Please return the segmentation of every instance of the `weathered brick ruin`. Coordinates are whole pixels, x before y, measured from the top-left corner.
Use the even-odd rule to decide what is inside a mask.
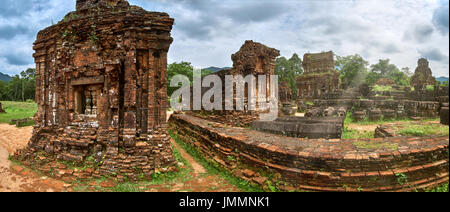
[[[421,118],[425,117],[430,118],[439,116],[441,109],[449,101],[448,94],[448,87],[439,86],[435,84],[435,80],[431,75],[431,71],[428,66],[428,62],[424,59],[419,59],[419,66],[416,71],[415,77],[412,78],[411,85],[416,86],[413,90],[408,86],[399,86],[391,83],[389,79],[380,79],[377,83],[380,85],[387,85],[393,88],[389,91],[373,91],[371,86],[363,85],[358,89],[339,90],[322,95],[311,100],[314,104],[309,111],[316,110],[324,110],[330,107],[338,108],[343,106],[348,110],[352,109],[354,120],[359,121],[367,119],[378,120],[383,118],[387,119],[400,118]],[[427,90],[426,87],[431,85],[434,86],[432,90]]]
[[[428,85],[430,85],[435,86],[436,82],[435,78],[432,76],[432,72],[430,68],[429,69],[429,64],[428,60],[422,58],[418,60],[418,66],[415,71],[414,75],[411,77],[411,81],[410,84],[418,91],[425,90]]]
[[[293,98],[292,90],[288,83],[286,82],[280,82],[279,85],[279,100],[281,103],[290,102],[294,99]]]
[[[6,112],[2,107],[1,101],[0,103],[0,113],[6,113]]]
[[[114,175],[131,178],[141,175],[148,177],[157,169],[163,171],[172,170],[175,162],[166,129],[166,108],[168,107],[166,89],[167,53],[172,42],[171,31],[174,20],[164,13],[146,11],[140,7],[132,6],[125,0],[76,0],[76,11],[69,13],[62,21],[39,32],[34,44],[36,68],[36,100],[38,105],[33,136],[27,148],[16,153],[16,157],[31,165],[35,165],[39,168],[46,167],[42,162],[54,159],[94,164],[95,169],[82,174],[86,176]],[[35,157],[42,154],[46,157]]]
[[[229,75],[233,76],[240,75],[244,77],[248,75],[254,75],[256,78],[261,75],[265,75],[267,80],[267,87],[266,91],[268,97],[270,94],[270,76],[274,74],[276,58],[280,55],[280,51],[252,41],[248,39],[242,46],[239,51],[232,55],[233,67],[230,69],[223,70],[214,74],[219,76],[223,82],[222,85],[223,108],[225,108],[225,76]],[[204,111],[194,113],[194,115],[207,114],[209,115],[203,117],[217,122],[224,123],[234,126],[249,126],[254,120],[259,119],[259,114],[265,111],[252,111],[245,107],[243,111]],[[248,100],[248,93],[246,91],[245,93],[244,101],[247,106]],[[211,88],[203,88],[203,91],[209,90]],[[236,96],[233,103],[236,104]],[[236,89],[234,86],[234,93],[236,93]],[[255,88],[259,88],[257,84]],[[257,89],[255,93],[259,93]]]
[[[297,78],[297,85],[299,98],[303,99],[304,98],[317,98],[321,96],[330,92],[336,91],[340,89],[340,75],[335,69],[334,56],[333,52],[328,52],[321,53],[315,54],[305,54],[304,56],[303,63],[304,73]]]

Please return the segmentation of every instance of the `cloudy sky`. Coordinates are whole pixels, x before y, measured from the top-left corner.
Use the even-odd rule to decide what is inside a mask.
[[[428,58],[434,76],[449,76],[449,0],[443,0],[237,0],[129,0],[129,2],[149,10],[168,12],[176,21],[172,34],[175,39],[169,53],[169,62],[189,61],[198,68],[213,66],[223,67],[232,66],[231,55],[238,50],[245,40],[253,40],[281,50],[282,56],[289,57],[295,52],[301,55],[309,52],[313,53],[332,50],[338,55],[344,56],[358,53],[372,64],[381,59],[390,58],[399,68],[408,67],[414,70],[420,57]],[[12,75],[33,66],[32,45],[38,31],[62,19],[64,15],[75,8],[75,0],[2,0],[0,7],[0,72]]]

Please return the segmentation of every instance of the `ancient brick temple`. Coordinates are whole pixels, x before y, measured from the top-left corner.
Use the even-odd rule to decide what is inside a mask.
[[[418,66],[415,71],[415,74],[411,77],[411,81],[410,83],[415,89],[416,90],[425,90],[428,85],[435,85],[436,81],[434,77],[432,76],[432,72],[430,68],[429,69],[429,64],[428,60],[422,58],[418,60]]]
[[[241,75],[244,77],[248,75],[253,75],[257,77],[265,74],[267,82],[266,96],[269,96],[271,92],[270,76],[275,74],[275,66],[276,58],[280,55],[280,51],[276,49],[268,47],[265,45],[249,40],[247,40],[241,47],[239,51],[232,55],[233,68],[220,71],[214,74],[219,76],[222,80],[222,82],[225,82],[225,76],[230,75],[234,76]],[[214,111],[213,115],[208,118],[221,123],[225,123],[233,125],[245,126],[249,126],[251,122],[259,117],[259,112],[250,111],[246,108],[242,111]],[[225,107],[225,83],[222,84],[223,98],[224,109]],[[248,104],[248,88],[246,88],[245,95],[245,103]],[[211,88],[203,88],[203,92],[208,90]],[[259,93],[257,89],[255,93]],[[258,90],[258,85],[255,86]]]
[[[76,11],[69,13],[62,21],[39,32],[34,45],[37,77],[36,99],[38,106],[38,112],[35,117],[35,129],[28,148],[16,154],[31,158],[37,152],[44,152],[61,160],[83,162],[88,158],[94,158],[98,169],[94,172],[98,175],[117,174],[124,174],[130,177],[140,174],[151,175],[155,169],[169,167],[175,163],[166,129],[166,110],[167,106],[166,81],[167,53],[172,42],[171,31],[174,20],[164,13],[146,11],[140,7],[132,6],[125,0],[76,0]]]
[[[288,102],[292,101],[293,99],[292,93],[292,89],[291,88],[287,82],[281,82],[279,86],[279,100],[281,103]]]
[[[340,89],[340,74],[335,70],[334,55],[332,51],[328,52],[313,54],[305,54],[304,56],[303,63],[304,73],[300,76],[297,79],[298,94],[300,98],[317,98],[324,94],[335,91]]]

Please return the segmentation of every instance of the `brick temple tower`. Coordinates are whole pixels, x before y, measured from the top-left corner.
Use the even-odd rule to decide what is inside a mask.
[[[61,160],[83,163],[88,158],[95,158],[97,175],[122,174],[132,177],[138,174],[151,175],[154,170],[171,166],[175,162],[166,129],[167,89],[166,71],[168,49],[173,40],[170,34],[174,21],[167,13],[149,12],[137,6],[132,6],[125,0],[76,0],[76,11],[67,14],[62,21],[39,32],[34,45],[37,77],[36,82],[36,100],[38,105],[33,136],[27,149],[16,153],[30,159],[37,152],[42,152]]]

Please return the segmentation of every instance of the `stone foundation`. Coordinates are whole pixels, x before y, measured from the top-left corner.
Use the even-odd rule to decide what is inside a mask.
[[[308,139],[291,138],[238,128],[223,127],[218,124],[183,114],[177,114],[172,116],[169,122],[169,128],[185,142],[197,148],[206,159],[214,161],[230,171],[236,176],[263,185],[270,179],[253,174],[242,175],[241,167],[249,167],[255,172],[263,171],[277,174],[294,189],[317,191],[408,191],[437,186],[448,181],[449,169],[449,157],[448,152],[449,140],[448,136],[440,137],[403,137],[379,139],[341,140]],[[372,144],[379,148],[373,149],[367,148]],[[406,176],[406,180],[401,178],[402,175]]]

